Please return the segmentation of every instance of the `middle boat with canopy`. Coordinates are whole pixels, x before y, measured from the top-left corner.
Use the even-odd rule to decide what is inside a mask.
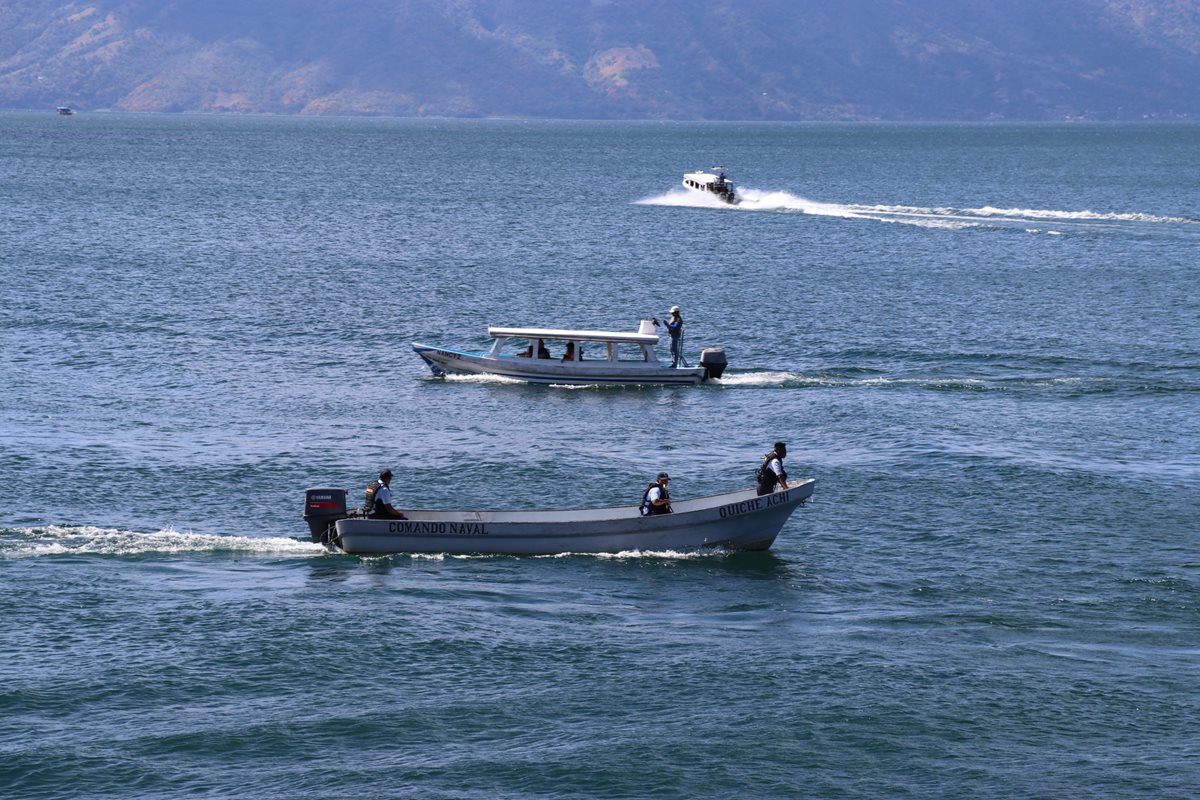
[[[435,375],[460,374],[492,375],[531,383],[569,385],[638,384],[697,384],[722,375],[727,363],[722,348],[708,348],[703,351],[698,366],[672,366],[659,360],[656,349],[660,339],[653,319],[643,319],[637,332],[621,332],[488,326],[488,334],[494,340],[490,350],[474,352],[414,343],[412,348],[426,363]]]

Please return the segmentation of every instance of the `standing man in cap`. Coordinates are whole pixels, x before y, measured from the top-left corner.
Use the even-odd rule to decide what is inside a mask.
[[[666,320],[665,324],[671,340],[672,367],[677,367],[681,362],[684,367],[690,366],[682,354],[683,321],[680,312],[680,307],[676,305],[670,309],[670,319]]]
[[[770,494],[778,488],[788,489],[787,474],[783,467],[783,460],[787,457],[786,444],[782,442],[776,442],[772,451],[765,455],[763,461],[756,474],[757,482],[757,495]]]
[[[379,478],[366,488],[366,500],[363,510],[364,515],[370,518],[383,519],[407,519],[404,514],[392,506],[391,501],[390,484],[392,477],[392,471],[388,468],[384,468],[379,474]]]
[[[643,497],[641,509],[641,515],[645,516],[672,513],[667,485],[670,479],[668,473],[660,471],[655,482],[650,483]]]

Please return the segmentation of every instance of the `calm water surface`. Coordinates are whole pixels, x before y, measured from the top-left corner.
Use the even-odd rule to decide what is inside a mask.
[[[0,513],[0,794],[17,798],[390,798],[1193,797],[1200,780],[1200,474],[1199,125],[988,126],[557,123],[174,117],[0,113],[0,469],[7,491]],[[677,497],[747,486],[759,458],[776,438],[789,442],[789,471],[818,479],[818,492],[766,554],[631,553],[615,557],[361,558],[328,554],[306,541],[300,506],[305,486],[364,487],[381,465],[393,466],[402,506],[533,508],[633,503],[652,474],[669,469]],[[723,345],[732,367],[720,383],[696,388],[552,388],[430,376],[409,342],[483,346],[487,324],[622,329],[682,305],[689,351]],[[746,200],[735,209],[683,194],[680,173],[724,163]]]

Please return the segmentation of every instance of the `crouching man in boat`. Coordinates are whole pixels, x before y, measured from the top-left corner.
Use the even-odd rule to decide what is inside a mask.
[[[757,486],[757,495],[761,496],[772,493],[779,488],[788,489],[787,474],[783,467],[783,460],[787,457],[786,444],[782,442],[776,442],[772,451],[765,455],[762,463],[756,472]]]
[[[644,494],[641,509],[641,515],[646,516],[664,514],[672,512],[667,485],[670,479],[667,472],[659,472],[656,481],[649,484]]]
[[[365,503],[363,509],[364,516],[371,518],[392,519],[407,519],[404,514],[392,506],[391,501],[390,484],[392,477],[392,472],[389,468],[385,468],[379,473],[379,478],[367,487]]]

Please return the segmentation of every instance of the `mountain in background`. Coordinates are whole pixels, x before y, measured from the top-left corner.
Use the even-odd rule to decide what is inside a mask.
[[[1,0],[0,5],[0,107],[47,108],[66,103],[85,110],[423,116],[784,120],[823,119],[1022,120],[1200,118],[1200,2],[1194,0],[545,0],[79,0]]]

